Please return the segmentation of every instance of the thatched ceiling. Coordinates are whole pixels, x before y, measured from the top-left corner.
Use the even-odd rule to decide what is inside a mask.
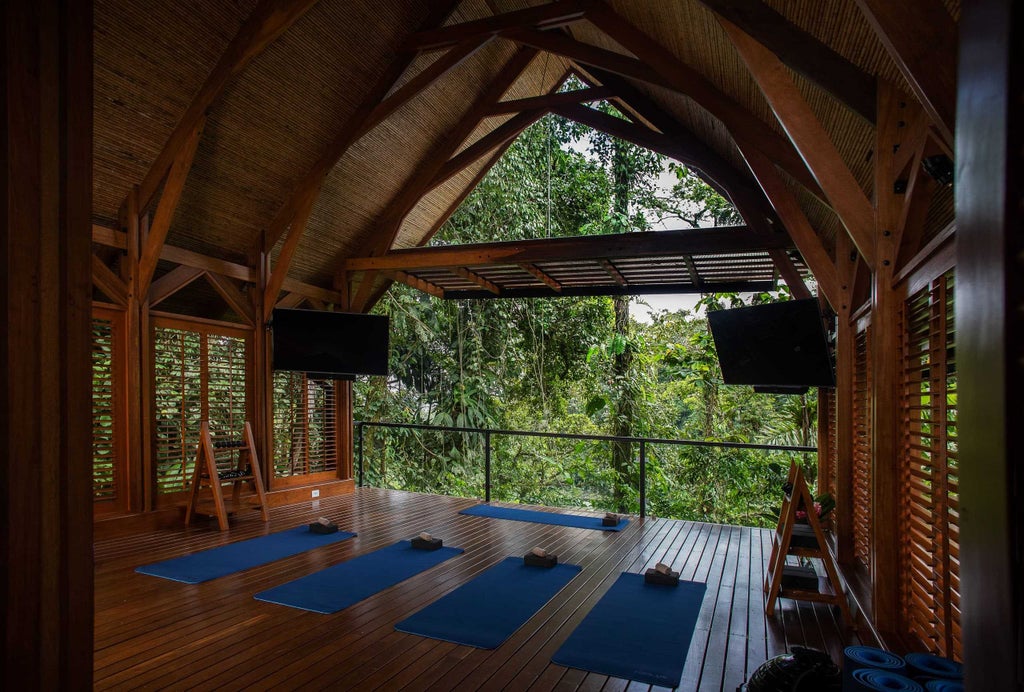
[[[337,139],[358,119],[359,108],[397,66],[392,95],[448,54],[442,51],[408,52],[402,46],[444,2],[440,0],[323,0],[259,2],[255,0],[97,0],[95,10],[94,222],[116,228],[120,209],[132,188],[143,181],[241,29],[268,6],[284,14],[299,6],[298,18],[227,78],[209,103],[205,125],[166,240],[167,244],[252,267],[268,236],[276,242],[267,249],[276,261],[287,227],[274,222],[293,218],[294,195]],[[510,114],[464,123],[522,49],[522,42],[500,35],[489,40],[346,147],[337,161],[330,159],[287,273],[291,278],[330,288],[343,259],[384,252],[379,243],[392,239],[391,248],[412,248],[426,241],[493,159],[493,149],[436,187],[423,185],[428,172],[513,118]],[[746,111],[783,142],[786,136],[718,19],[701,0],[611,0],[612,10]],[[870,76],[889,81],[908,93],[911,89],[854,0],[767,0],[764,4]],[[680,128],[691,132],[736,180],[757,189],[732,135],[720,119],[679,90],[628,77],[619,80],[623,90],[647,100]],[[789,72],[867,197],[872,195],[873,124],[801,74]],[[541,50],[531,57],[503,95],[505,101],[550,93],[571,68],[593,76],[590,66]],[[842,226],[819,192],[783,170],[783,176],[829,253]],[[548,4],[541,0],[462,0],[442,23],[452,25]],[[593,22],[585,20],[548,30],[566,38],[633,58],[632,54]],[[933,232],[952,217],[951,195],[941,189],[928,220]],[[954,19],[959,15],[959,2],[948,0],[944,5]],[[472,135],[453,142],[461,127]],[[427,193],[409,200],[410,189]]]

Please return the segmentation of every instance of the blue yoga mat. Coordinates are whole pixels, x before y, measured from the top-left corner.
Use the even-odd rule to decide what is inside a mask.
[[[654,685],[673,687],[679,686],[685,661],[706,589],[705,583],[680,581],[677,587],[645,584],[643,575],[623,573],[578,626],[552,658],[552,663]]]
[[[583,569],[579,565],[559,564],[551,568],[526,566],[522,558],[509,557],[467,583],[404,620],[396,624],[396,630],[484,649],[494,649],[506,640]]]
[[[460,514],[470,515],[546,524],[611,531],[620,531],[629,523],[628,519],[622,518],[616,526],[602,526],[602,518],[511,508],[481,504],[460,511]]]
[[[350,538],[357,534],[338,531],[332,534],[317,534],[310,532],[305,525],[293,529],[279,532],[214,548],[165,561],[137,567],[135,572],[191,584],[195,584],[261,565]]]
[[[409,541],[401,541],[392,545],[322,570],[255,595],[257,600],[325,614],[335,613],[432,567],[463,552],[461,548],[444,547],[434,550],[413,549]]]

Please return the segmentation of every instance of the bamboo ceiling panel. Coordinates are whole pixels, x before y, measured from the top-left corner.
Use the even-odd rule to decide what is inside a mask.
[[[142,0],[95,0],[94,11],[94,132],[93,218],[106,226],[116,223],[119,208],[132,186],[141,181],[190,103],[255,4],[256,0],[188,0],[180,2],[150,2]]]
[[[243,257],[257,249],[261,232],[332,141],[342,130],[346,121],[388,63],[395,59],[398,43],[418,25],[426,11],[424,2],[352,2],[348,0],[321,0],[262,52],[215,102],[168,241],[207,254],[226,251]]]

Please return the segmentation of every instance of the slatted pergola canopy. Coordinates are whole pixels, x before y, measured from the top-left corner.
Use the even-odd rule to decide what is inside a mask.
[[[445,299],[479,299],[528,297],[587,296],[761,291],[777,289],[777,269],[770,253],[791,250],[793,244],[785,234],[759,236],[744,226],[727,228],[679,230],[432,247],[394,251],[379,257],[352,258],[343,262],[344,271],[377,271],[426,293]],[[790,256],[803,277],[810,274],[798,255]]]

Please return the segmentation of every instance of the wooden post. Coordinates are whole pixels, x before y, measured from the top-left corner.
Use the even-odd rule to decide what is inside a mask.
[[[91,354],[90,325],[91,298],[92,94],[92,2],[66,3],[53,0],[9,0],[0,11],[3,52],[0,67],[0,107],[5,121],[0,137],[0,325],[0,497],[4,519],[0,523],[0,592],[3,596],[0,623],[5,644],[0,662],[0,686],[6,689],[90,689],[92,680],[93,612],[92,506],[90,392]]]
[[[837,491],[836,526],[837,560],[845,566],[854,562],[852,525],[853,505],[852,484],[854,358],[855,348],[854,326],[851,322],[852,312],[852,291],[857,259],[852,243],[846,234],[838,234],[836,248],[836,266],[840,289],[841,301],[837,308],[836,387],[836,434],[837,438],[836,473]]]
[[[874,625],[882,632],[897,631],[899,586],[898,577],[898,488],[900,476],[900,463],[898,445],[898,382],[901,347],[897,330],[901,301],[892,287],[898,250],[898,227],[905,195],[895,193],[894,145],[900,142],[905,123],[902,119],[903,97],[888,83],[880,80],[874,164],[875,252],[876,264],[872,277],[871,327],[872,371],[871,375],[872,455],[872,543],[871,570]]]
[[[967,690],[1019,690],[1024,688],[1024,476],[1021,460],[1020,431],[1024,429],[1024,303],[1024,279],[1020,259],[1024,254],[1024,130],[1019,126],[1024,119],[1024,6],[1017,0],[979,0],[965,4],[960,25],[960,59],[956,133],[957,167],[956,198],[958,221],[956,304],[960,465],[962,633]]]
[[[273,489],[275,462],[274,456],[273,373],[271,365],[271,337],[268,324],[272,305],[268,308],[265,303],[266,295],[266,288],[269,278],[269,256],[261,250],[254,253],[253,263],[256,269],[256,280],[248,293],[253,306],[254,320],[252,374],[250,380],[252,388],[252,412],[256,448],[260,458],[264,461],[262,469],[264,485],[269,489]]]

